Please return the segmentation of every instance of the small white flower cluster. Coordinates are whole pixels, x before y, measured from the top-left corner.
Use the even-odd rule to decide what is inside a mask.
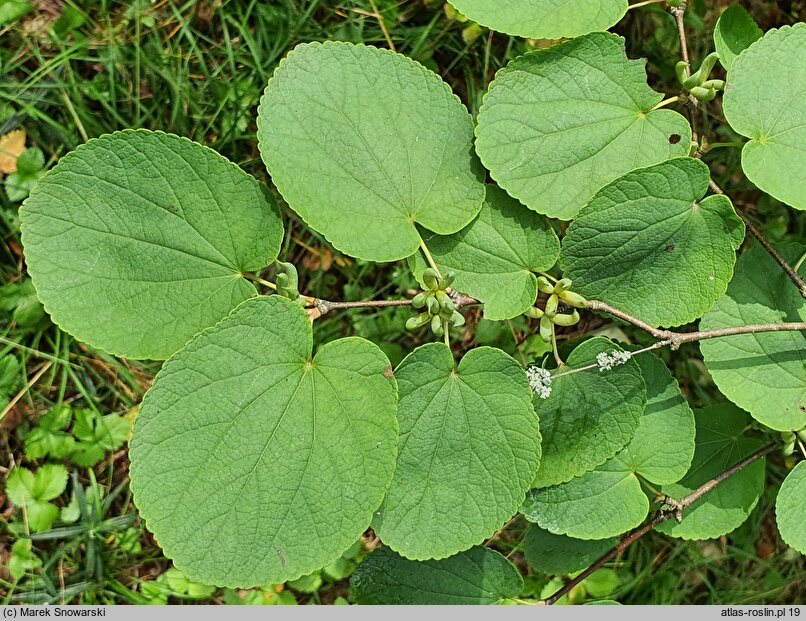
[[[632,356],[631,352],[625,351],[614,350],[609,354],[602,352],[597,355],[596,359],[600,372],[610,370],[614,367],[626,363]]]
[[[531,366],[526,369],[526,373],[530,383],[530,386],[533,392],[538,394],[543,400],[549,397],[551,393],[551,384],[552,380],[551,375],[548,370],[535,366]]]

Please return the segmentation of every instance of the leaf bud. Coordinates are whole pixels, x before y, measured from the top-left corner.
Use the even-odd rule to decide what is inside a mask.
[[[556,315],[558,309],[559,299],[558,294],[552,294],[547,301],[544,310],[544,314],[552,318]]]
[[[437,273],[434,269],[429,267],[424,270],[422,275],[423,281],[428,288],[432,290],[437,290],[439,287],[439,282]]]
[[[538,319],[542,318],[544,314],[542,310],[536,307],[531,307],[525,311],[524,315],[534,319]]]
[[[558,314],[553,318],[553,322],[557,325],[566,327],[576,325],[579,321],[580,317],[578,311],[574,310],[571,314]]]
[[[540,326],[539,333],[542,340],[547,343],[551,341],[552,331],[553,333],[553,328],[551,320],[548,316],[544,315],[540,321]]]
[[[572,284],[572,280],[567,278],[561,278],[555,286],[555,292],[559,294],[570,289]]]
[[[463,315],[457,311],[453,311],[452,315],[450,320],[452,324],[457,327],[463,326],[465,323],[465,319]]]
[[[538,288],[541,292],[545,293],[550,294],[554,293],[555,289],[554,285],[550,283],[546,277],[541,276],[537,278],[537,282]]]
[[[582,308],[586,307],[587,300],[582,296],[574,292],[570,291],[564,291],[559,293],[559,297],[573,307]]]
[[[406,329],[412,331],[416,330],[422,326],[429,321],[431,317],[426,313],[422,313],[414,317],[409,318],[406,323]]]
[[[427,298],[427,294],[424,292],[419,292],[412,300],[412,306],[417,309],[424,307],[426,304]]]
[[[444,335],[444,330],[441,317],[438,315],[436,315],[431,318],[431,329],[435,336],[440,337]]]

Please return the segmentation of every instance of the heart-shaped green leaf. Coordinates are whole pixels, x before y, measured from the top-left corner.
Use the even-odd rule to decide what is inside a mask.
[[[217,326],[200,334],[166,363],[141,404],[130,445],[131,485],[138,508],[167,556],[191,579],[209,584],[245,587],[292,580],[322,567],[340,555],[368,527],[374,510],[379,506],[394,469],[398,427],[395,419],[396,385],[387,359],[376,345],[354,336],[325,344],[313,358],[311,322],[301,306],[277,295],[246,301]]]
[[[762,446],[759,440],[745,436],[744,431],[749,421],[746,414],[731,404],[720,404],[695,411],[696,427],[696,447],[690,470],[680,482],[662,486],[662,492],[672,498],[679,499],[693,491]],[[709,491],[684,511],[681,524],[671,519],[661,523],[656,529],[669,535],[686,539],[702,540],[719,537],[732,531],[745,521],[756,504],[763,490],[765,467],[763,458],[746,466]]]
[[[558,377],[553,381],[551,395],[545,400],[536,395],[533,400],[540,420],[540,427],[543,440],[541,465],[532,487],[547,487],[568,481],[601,465],[627,445],[635,434],[645,408],[647,396],[646,386],[639,367],[633,358],[624,363],[604,373],[594,369]],[[558,367],[555,375],[596,362],[597,354],[621,351],[610,339],[595,337],[579,345],[570,355],[565,365]]]
[[[490,536],[518,511],[537,468],[540,457],[540,437],[528,381],[522,367],[503,351],[488,347],[476,348],[467,353],[456,368],[450,349],[441,343],[431,343],[420,347],[406,357],[396,370],[400,391],[398,414],[400,425],[399,453],[396,470],[382,507],[373,524],[383,543],[410,559],[444,558],[479,543]]]
[[[473,123],[467,110],[438,76],[407,57],[374,47],[335,42],[298,45],[281,63],[268,85],[259,107],[258,134],[260,152],[274,182],[287,202],[311,227],[322,233],[336,248],[352,256],[377,261],[389,261],[408,257],[418,249],[420,239],[415,222],[439,234],[455,233],[471,221],[479,211],[484,197],[482,169],[472,151]]]
[[[600,299],[655,326],[675,326],[690,322],[705,313],[725,291],[732,276],[736,259],[735,252],[744,240],[745,227],[725,195],[710,196],[701,201],[708,188],[709,168],[694,158],[677,158],[654,166],[628,173],[604,188],[584,207],[569,228],[563,242],[561,262],[564,275],[572,279],[575,291],[590,299]]]
[[[713,34],[716,51],[719,55],[720,62],[725,69],[729,70],[737,56],[762,36],[763,32],[758,26],[750,14],[739,4],[733,4],[723,11],[716,23]]]
[[[501,187],[533,210],[554,217],[570,219],[604,186],[627,172],[688,153],[691,133],[687,121],[679,114],[668,109],[652,110],[663,98],[646,84],[645,61],[627,60],[624,49],[624,39],[607,33],[594,33],[519,57],[499,72],[490,86],[479,114],[477,133],[477,150],[484,164]]]
[[[494,604],[503,599],[517,597],[523,588],[523,579],[515,566],[500,553],[484,547],[475,547],[442,560],[412,561],[400,556],[386,547],[373,551],[357,568],[350,581],[353,598],[360,604],[437,605],[457,605]]]
[[[469,18],[494,30],[517,36],[541,39],[554,39],[575,37],[595,31],[606,30],[618,22],[627,11],[627,0],[575,0],[572,8],[565,4],[556,0],[497,0],[493,3],[489,0],[451,0],[451,4]]]
[[[804,504],[806,500],[806,461],[801,461],[786,477],[778,493],[776,501],[776,519],[781,537],[788,545],[806,555],[806,520],[804,520]]]
[[[742,167],[748,178],[762,190],[797,209],[806,210],[806,178],[803,174],[804,146],[806,142],[806,73],[802,69],[806,64],[806,23],[771,30],[745,50],[733,63],[727,76],[728,85],[723,102],[725,117],[735,131],[749,138],[742,151]]]
[[[187,139],[156,132],[139,130],[119,132],[91,140],[63,158],[39,183],[20,211],[27,265],[41,300],[55,322],[79,339],[101,349],[130,358],[165,359],[185,344],[192,336],[220,320],[239,303],[257,294],[254,287],[241,273],[260,269],[273,261],[279,251],[283,230],[278,210],[258,181],[213,151]]]
[[[576,539],[563,535],[556,535],[535,525],[531,525],[527,531],[523,541],[523,551],[530,566],[537,571],[549,574],[571,574],[589,566],[606,552],[618,543],[618,539],[614,537],[600,540],[584,540]]]
[[[722,393],[764,425],[781,431],[802,429],[806,423],[806,332],[783,331],[740,335],[701,341],[700,346],[708,370]],[[783,322],[806,322],[806,302],[776,262],[757,244],[737,260],[736,273],[726,293],[702,319],[699,326],[703,330],[723,329],[751,324],[773,324]],[[806,252],[806,245],[784,244],[778,248],[779,253],[794,266]],[[798,272],[806,277],[806,262]]]

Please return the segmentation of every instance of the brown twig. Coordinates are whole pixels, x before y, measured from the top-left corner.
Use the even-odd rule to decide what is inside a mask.
[[[377,308],[403,306],[411,305],[412,299],[384,300],[377,300],[342,302],[325,300],[317,298],[312,298],[309,302],[306,309],[309,315],[313,320],[333,310],[356,308]],[[450,292],[450,296],[457,310],[467,305],[480,304],[478,300],[457,292]]]
[[[797,286],[802,297],[806,300],[806,282],[798,274],[776,250],[756,226],[750,220],[747,215],[737,209],[737,213],[741,217],[749,231],[784,271],[793,283]],[[712,191],[717,194],[725,194],[722,190],[713,180],[709,180],[709,186]]]
[[[806,322],[800,322],[765,324],[752,324],[741,326],[711,330],[688,332],[678,332],[656,328],[637,318],[627,313],[598,300],[587,300],[586,307],[592,310],[605,312],[644,330],[656,338],[660,339],[659,343],[653,344],[653,348],[669,345],[674,349],[685,343],[735,335],[781,331],[806,331]]]
[[[686,64],[684,71],[685,77],[690,77],[691,73],[691,69],[690,60],[684,23],[684,16],[686,9],[686,2],[684,1],[677,7],[670,7],[670,12],[673,16],[676,23],[680,45],[682,59]],[[699,143],[699,138],[696,115],[699,102],[697,99],[689,94],[686,108],[689,114],[689,119],[692,131],[692,139],[695,143]]]
[[[730,467],[689,494],[678,500],[665,497],[663,503],[670,508],[666,509],[660,508],[649,522],[625,536],[617,545],[598,559],[585,570],[564,585],[557,591],[542,602],[548,605],[552,605],[602,566],[639,539],[663,522],[673,518],[680,520],[683,511],[720,483],[750,464],[776,449],[778,443],[770,443]]]

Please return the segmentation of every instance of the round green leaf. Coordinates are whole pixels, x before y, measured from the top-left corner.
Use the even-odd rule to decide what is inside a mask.
[[[431,343],[420,347],[406,357],[396,370],[400,393],[398,416],[400,427],[399,452],[395,473],[383,504],[372,526],[384,544],[410,559],[444,558],[479,543],[490,536],[518,511],[538,465],[540,456],[540,437],[537,420],[531,402],[531,391],[523,368],[503,351],[488,347],[476,348],[467,353],[456,368],[450,349],[441,343]]]
[[[606,33],[594,33],[542,50],[538,50],[517,58],[497,74],[486,95],[478,117],[477,150],[483,162],[500,186],[533,210],[554,217],[571,220],[600,188],[629,171],[688,153],[691,132],[688,123],[680,114],[667,109],[651,110],[664,97],[646,84],[645,60],[627,60],[623,38]]]
[[[409,560],[384,547],[373,552],[364,559],[350,579],[352,597],[359,604],[436,605],[457,605],[494,604],[503,599],[517,597],[523,588],[523,579],[515,566],[500,553],[484,547],[475,547],[445,559],[420,561]]]
[[[535,395],[533,401],[540,420],[540,429],[543,440],[541,465],[533,483],[533,487],[545,487],[562,483],[591,470],[602,464],[627,445],[635,434],[646,405],[646,387],[637,363],[632,359],[606,372],[590,370],[559,377],[553,381],[551,394],[546,400]],[[556,374],[593,363],[599,353],[609,353],[620,350],[611,340],[596,336],[579,345],[569,356],[566,365],[557,368]]]
[[[618,539],[614,537],[600,540],[584,540],[576,539],[563,535],[556,535],[535,525],[531,525],[527,531],[523,541],[523,551],[530,566],[537,571],[549,574],[558,574],[567,575],[586,568],[618,543]]]
[[[90,345],[129,358],[164,359],[176,351],[198,332],[216,323],[241,302],[257,294],[254,287],[242,277],[242,272],[258,270],[272,262],[279,251],[283,230],[278,210],[263,187],[252,177],[210,149],[186,139],[158,132],[129,130],[93,139],[66,156],[45,176],[20,210],[22,234],[28,268],[44,307],[61,328]]]
[[[451,4],[469,18],[496,31],[517,36],[540,39],[554,39],[575,37],[595,31],[606,30],[618,22],[626,13],[628,4],[626,0],[575,0],[572,8],[556,0],[498,0],[494,2],[487,0],[450,0]]]
[[[690,493],[761,447],[761,441],[742,435],[749,421],[746,414],[731,404],[721,404],[704,408],[695,412],[696,424],[696,447],[690,470],[681,482],[661,487],[662,492],[671,498],[679,499]],[[675,520],[668,520],[660,524],[657,529],[669,535],[689,540],[711,539],[731,532],[745,521],[756,504],[763,490],[765,466],[764,458],[750,464],[709,491],[683,512],[682,522],[678,524]]]
[[[191,579],[208,584],[245,587],[292,580],[325,566],[351,545],[368,526],[374,510],[379,506],[394,469],[398,428],[395,418],[396,385],[387,359],[377,346],[361,338],[347,338],[327,343],[312,357],[312,325],[301,306],[277,295],[246,301],[215,327],[205,331],[165,363],[139,409],[130,446],[131,485],[137,507],[167,556]]]
[[[529,210],[496,187],[488,186],[485,202],[478,216],[462,230],[450,236],[424,236],[424,240],[435,261],[443,272],[453,271],[457,275],[452,288],[484,301],[484,317],[493,320],[502,320],[517,317],[533,305],[537,296],[537,280],[534,272],[546,271],[554,265],[559,255],[559,240],[547,219]]]
[[[562,484],[530,492],[524,505],[525,516],[552,532],[582,539],[599,539],[623,533],[639,525],[648,516],[649,504],[638,475],[653,483],[659,484],[676,482],[686,474],[691,463],[695,447],[695,425],[693,413],[683,398],[676,381],[660,358],[650,354],[642,354],[636,358],[647,386],[647,401],[645,410],[637,430],[629,445],[612,459],[593,470]]]
[[[563,484],[530,491],[524,505],[524,516],[552,533],[570,536],[579,539],[603,539],[625,532],[638,525],[646,518],[649,508],[649,502],[637,478],[617,457],[594,469]]]
[[[802,174],[806,136],[806,73],[801,68],[806,65],[806,23],[770,30],[735,59],[728,73],[728,87],[725,92],[723,104],[726,119],[736,132],[749,138],[742,151],[742,167],[748,178],[762,190],[797,209],[806,210],[806,177]]]
[[[747,411],[762,424],[781,431],[802,429],[806,423],[806,332],[786,331],[739,335],[701,341],[700,346],[706,366],[721,392],[730,400]],[[786,275],[764,249],[755,244],[737,260],[736,273],[726,293],[702,319],[699,326],[703,330],[721,329],[746,325],[806,321],[806,303]],[[792,265],[806,252],[806,245],[785,244],[778,247],[779,253]],[[798,271],[806,277],[806,263]]]
[[[720,62],[725,69],[729,70],[737,56],[754,42],[763,36],[763,32],[758,26],[750,14],[740,4],[733,4],[722,12],[715,26],[713,35],[716,50],[719,55]]]
[[[729,199],[722,194],[700,200],[708,190],[709,168],[694,158],[677,158],[648,168],[630,172],[602,189],[581,211],[569,228],[563,242],[561,261],[564,275],[572,279],[575,291],[590,299],[600,299],[655,326],[676,326],[690,322],[705,313],[725,291],[731,278],[737,250],[744,238],[744,223],[736,214]]]
[[[789,546],[806,555],[806,520],[804,520],[804,510],[806,503],[806,461],[801,461],[787,476],[779,490],[776,502],[776,519],[781,537]]]
[[[392,261],[410,256],[418,249],[420,239],[415,222],[439,234],[455,233],[477,215],[485,195],[481,168],[472,152],[473,122],[467,110],[440,77],[405,56],[374,47],[336,42],[300,44],[283,60],[268,85],[259,107],[258,126],[259,149],[275,184],[290,206],[313,228],[320,232],[338,249],[350,255],[376,261]]]

